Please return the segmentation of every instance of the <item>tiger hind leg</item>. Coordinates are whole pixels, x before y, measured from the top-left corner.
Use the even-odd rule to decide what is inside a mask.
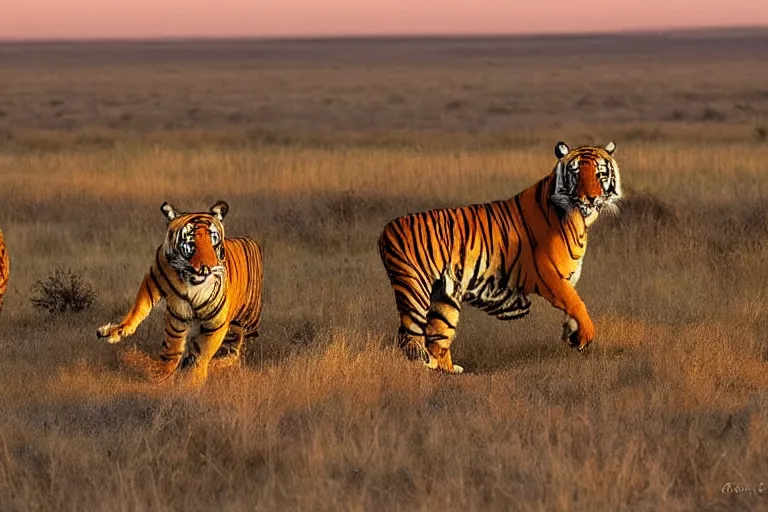
[[[157,380],[162,380],[169,377],[176,372],[176,370],[185,366],[187,348],[186,343],[189,330],[189,326],[172,314],[172,312],[166,307],[165,320],[164,339],[162,343],[162,348],[157,361],[148,369],[151,377]]]
[[[455,336],[460,314],[460,303],[454,296],[454,286],[453,281],[446,277],[442,277],[434,286],[429,309],[427,315],[427,323],[425,331],[425,346],[431,357],[429,367],[451,373],[460,373],[464,371],[463,367],[453,364],[450,349]]]
[[[395,299],[400,318],[400,325],[398,330],[397,341],[399,347],[410,361],[422,361],[425,365],[430,366],[431,357],[425,347],[424,330],[426,323],[426,314],[429,303],[428,291],[421,285],[421,281],[416,277],[411,275],[397,274],[393,272],[390,277],[395,293]]]
[[[453,290],[453,282],[449,285],[450,291],[446,291],[447,278],[442,278],[432,285],[432,290],[425,286],[425,280],[415,275],[391,273],[390,277],[395,293],[397,307],[400,314],[400,326],[398,332],[398,344],[409,360],[419,360],[431,369],[439,369],[453,373],[460,373],[463,369],[452,364],[448,348],[453,337],[453,328],[448,336],[444,325],[440,325],[440,319],[445,317],[439,313],[445,309],[444,303],[457,305],[455,300],[448,296]],[[458,317],[458,306],[454,312],[445,312],[450,317]]]
[[[423,333],[421,334],[416,334],[403,325],[401,325],[398,330],[398,346],[404,353],[408,359],[412,361],[421,360],[425,365],[429,366],[430,364],[431,357],[425,346],[424,337]]]

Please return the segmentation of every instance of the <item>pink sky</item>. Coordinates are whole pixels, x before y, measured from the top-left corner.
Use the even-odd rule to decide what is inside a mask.
[[[521,0],[3,0],[0,9],[0,39],[75,38],[116,38],[182,36],[267,36],[413,34],[449,34],[587,32],[678,27],[754,25],[768,26],[768,0]]]

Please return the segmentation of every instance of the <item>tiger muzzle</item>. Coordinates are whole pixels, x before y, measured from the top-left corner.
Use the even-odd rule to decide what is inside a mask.
[[[209,276],[214,275],[221,276],[224,272],[224,265],[211,266],[203,265],[199,268],[187,267],[185,271],[188,280],[193,284],[201,284],[207,280]]]

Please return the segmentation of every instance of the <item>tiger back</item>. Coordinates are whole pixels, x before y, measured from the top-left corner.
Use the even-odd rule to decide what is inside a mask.
[[[255,240],[245,237],[224,238],[225,254],[225,264],[228,283],[227,292],[227,300],[230,306],[230,323],[242,329],[245,336],[256,335],[260,323],[262,308],[263,257],[261,248]]]
[[[223,220],[229,208],[225,202],[218,202],[207,212],[186,213],[177,211],[166,202],[161,207],[168,223],[165,240],[157,249],[152,267],[142,282],[133,307],[119,324],[107,324],[98,329],[97,335],[111,343],[116,343],[126,336],[130,336],[158,302],[166,300],[164,339],[160,358],[168,375],[178,369],[189,370],[193,384],[201,384],[207,377],[209,363],[215,357],[239,358],[245,337],[255,335],[261,319],[263,274],[262,251],[257,242],[247,237],[225,238]]]
[[[530,310],[530,294],[540,295],[566,314],[562,337],[581,350],[594,339],[594,327],[583,302],[575,291],[587,245],[587,231],[601,210],[615,210],[615,203],[621,196],[619,169],[613,157],[616,144],[610,143],[604,147],[585,146],[572,149],[560,141],[554,149],[558,160],[552,173],[510,199],[450,209],[438,209],[407,215],[394,220],[386,225],[379,240],[379,251],[393,289],[400,320],[398,343],[410,358],[419,358],[429,367],[457,373],[463,371],[463,367],[453,364],[450,352],[463,302],[473,305],[502,320],[524,317]]]

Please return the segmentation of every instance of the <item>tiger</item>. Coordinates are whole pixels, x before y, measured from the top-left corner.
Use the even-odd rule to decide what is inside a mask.
[[[397,218],[386,224],[378,242],[379,253],[393,290],[400,321],[397,338],[399,346],[410,360],[420,359],[427,367],[451,373],[463,373],[463,366],[453,364],[450,348],[456,334],[462,303],[468,303],[501,320],[523,318],[531,308],[530,294],[537,294],[565,313],[562,339],[581,351],[595,338],[595,328],[584,303],[574,288],[580,277],[587,244],[587,232],[601,211],[616,213],[622,195],[619,168],[613,156],[616,149],[614,141],[602,146],[583,146],[572,149],[561,140],[553,148],[557,161],[551,173],[510,199],[462,207],[434,209]]]
[[[0,311],[2,311],[3,303],[3,298],[6,292],[8,284],[10,269],[10,258],[5,244],[2,230],[0,230]]]
[[[206,381],[210,361],[215,357],[239,359],[245,337],[256,335],[261,318],[262,302],[263,268],[262,249],[254,239],[243,237],[226,238],[223,221],[229,209],[227,202],[219,201],[206,212],[185,213],[177,210],[166,201],[160,207],[167,221],[167,232],[163,242],[156,251],[153,263],[141,284],[132,308],[119,324],[109,323],[97,329],[97,336],[111,343],[117,343],[126,336],[131,336],[157,303],[165,298],[164,339],[160,356],[162,374],[171,375],[179,369],[184,370],[192,385],[201,385]],[[187,338],[193,327],[197,331],[191,343],[187,343]]]

